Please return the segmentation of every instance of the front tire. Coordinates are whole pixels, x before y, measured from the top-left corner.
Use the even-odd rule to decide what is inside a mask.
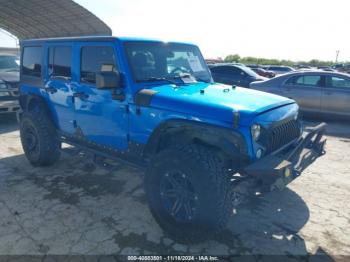
[[[150,209],[155,219],[164,231],[177,240],[183,242],[197,242],[210,237],[224,229],[229,218],[232,212],[231,206],[229,186],[230,184],[229,177],[225,171],[224,163],[217,155],[215,150],[202,146],[193,144],[170,148],[162,151],[153,158],[146,176],[145,186]]]
[[[23,149],[27,158],[32,165],[37,166],[48,166],[53,164],[59,159],[60,155],[60,150],[61,144],[58,139],[57,135],[56,130],[52,122],[47,115],[46,112],[38,110],[36,111],[24,112],[21,119],[20,126],[20,135]]]

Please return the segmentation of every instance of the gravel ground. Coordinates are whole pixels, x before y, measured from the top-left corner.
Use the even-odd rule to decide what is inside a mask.
[[[0,255],[81,254],[185,254],[235,255],[242,254],[265,254],[286,255],[326,254],[332,257],[342,255],[350,256],[350,124],[333,122],[329,124],[328,133],[327,154],[318,160],[282,192],[274,192],[257,199],[239,211],[230,221],[226,231],[216,239],[193,245],[185,245],[176,243],[165,236],[152,217],[147,206],[142,184],[142,174],[139,170],[128,167],[122,164],[116,166],[113,171],[92,165],[83,155],[71,148],[66,149],[60,161],[51,168],[35,168],[30,165],[23,154],[19,138],[18,127],[14,116],[0,116]],[[316,124],[308,122],[307,126]]]

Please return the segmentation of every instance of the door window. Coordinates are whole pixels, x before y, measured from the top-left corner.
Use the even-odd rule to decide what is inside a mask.
[[[234,67],[227,67],[227,74],[231,75],[232,76],[239,76],[245,73],[243,71],[238,69]]]
[[[59,46],[61,47],[50,47],[49,50],[49,73],[50,77],[56,77],[71,78],[72,55],[72,51],[71,47]]]
[[[83,47],[81,53],[81,82],[92,84],[96,84],[96,73],[102,72],[103,66],[107,65],[112,67],[113,70],[117,70],[116,69],[115,57],[113,47],[109,47],[105,46],[105,47],[99,46],[101,47]]]
[[[296,76],[291,78],[287,80],[286,84],[289,85],[309,86],[314,87],[320,87],[321,85],[321,76],[319,75],[308,75],[304,76]]]
[[[24,47],[23,51],[22,70],[22,74],[28,76],[41,78],[42,64],[42,48],[40,47]]]
[[[345,79],[340,77],[336,77],[332,76],[334,77],[327,77],[327,87],[342,88],[346,88],[350,90],[350,81],[347,79]]]

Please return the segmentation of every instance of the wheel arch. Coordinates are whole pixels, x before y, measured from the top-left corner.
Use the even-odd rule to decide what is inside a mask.
[[[35,94],[21,94],[19,98],[19,100],[21,107],[23,111],[31,111],[35,109],[35,107],[40,107],[44,106],[47,107],[46,104],[45,100],[40,96]]]
[[[23,94],[19,96],[19,101],[22,111],[27,112],[38,110],[42,110],[46,113],[53,123],[55,123],[53,116],[54,118],[54,116],[49,107],[47,103],[43,97],[35,94]]]
[[[153,132],[149,139],[144,151],[144,155],[147,157],[151,156],[170,145],[181,143],[199,143],[209,147],[215,148],[230,157],[243,158],[248,155],[247,148],[244,138],[239,132],[225,128],[212,125],[205,123],[201,123],[189,120],[169,120],[159,125]]]

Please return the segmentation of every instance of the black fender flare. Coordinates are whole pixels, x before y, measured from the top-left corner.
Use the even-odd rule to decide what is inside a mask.
[[[145,157],[151,156],[158,152],[162,147],[162,143],[164,143],[164,139],[168,140],[172,138],[177,141],[168,141],[168,143],[174,142],[175,143],[189,143],[197,140],[203,142],[204,144],[218,148],[231,157],[247,157],[248,155],[247,145],[243,136],[238,132],[232,129],[225,128],[205,123],[197,122],[189,120],[168,120],[159,125],[152,133],[146,145],[144,152]]]
[[[36,106],[39,110],[44,110],[53,123],[54,123],[53,118],[52,120],[53,115],[47,104],[47,103],[44,98],[39,95],[33,94],[21,94],[19,98],[19,100],[22,111],[27,111],[36,110]],[[17,118],[20,119],[20,117]]]
[[[34,109],[36,105],[41,107],[45,107],[46,110],[47,108],[47,106],[45,101],[44,98],[38,95],[34,94],[21,94],[19,98],[19,100],[21,107],[23,111],[30,111]]]

